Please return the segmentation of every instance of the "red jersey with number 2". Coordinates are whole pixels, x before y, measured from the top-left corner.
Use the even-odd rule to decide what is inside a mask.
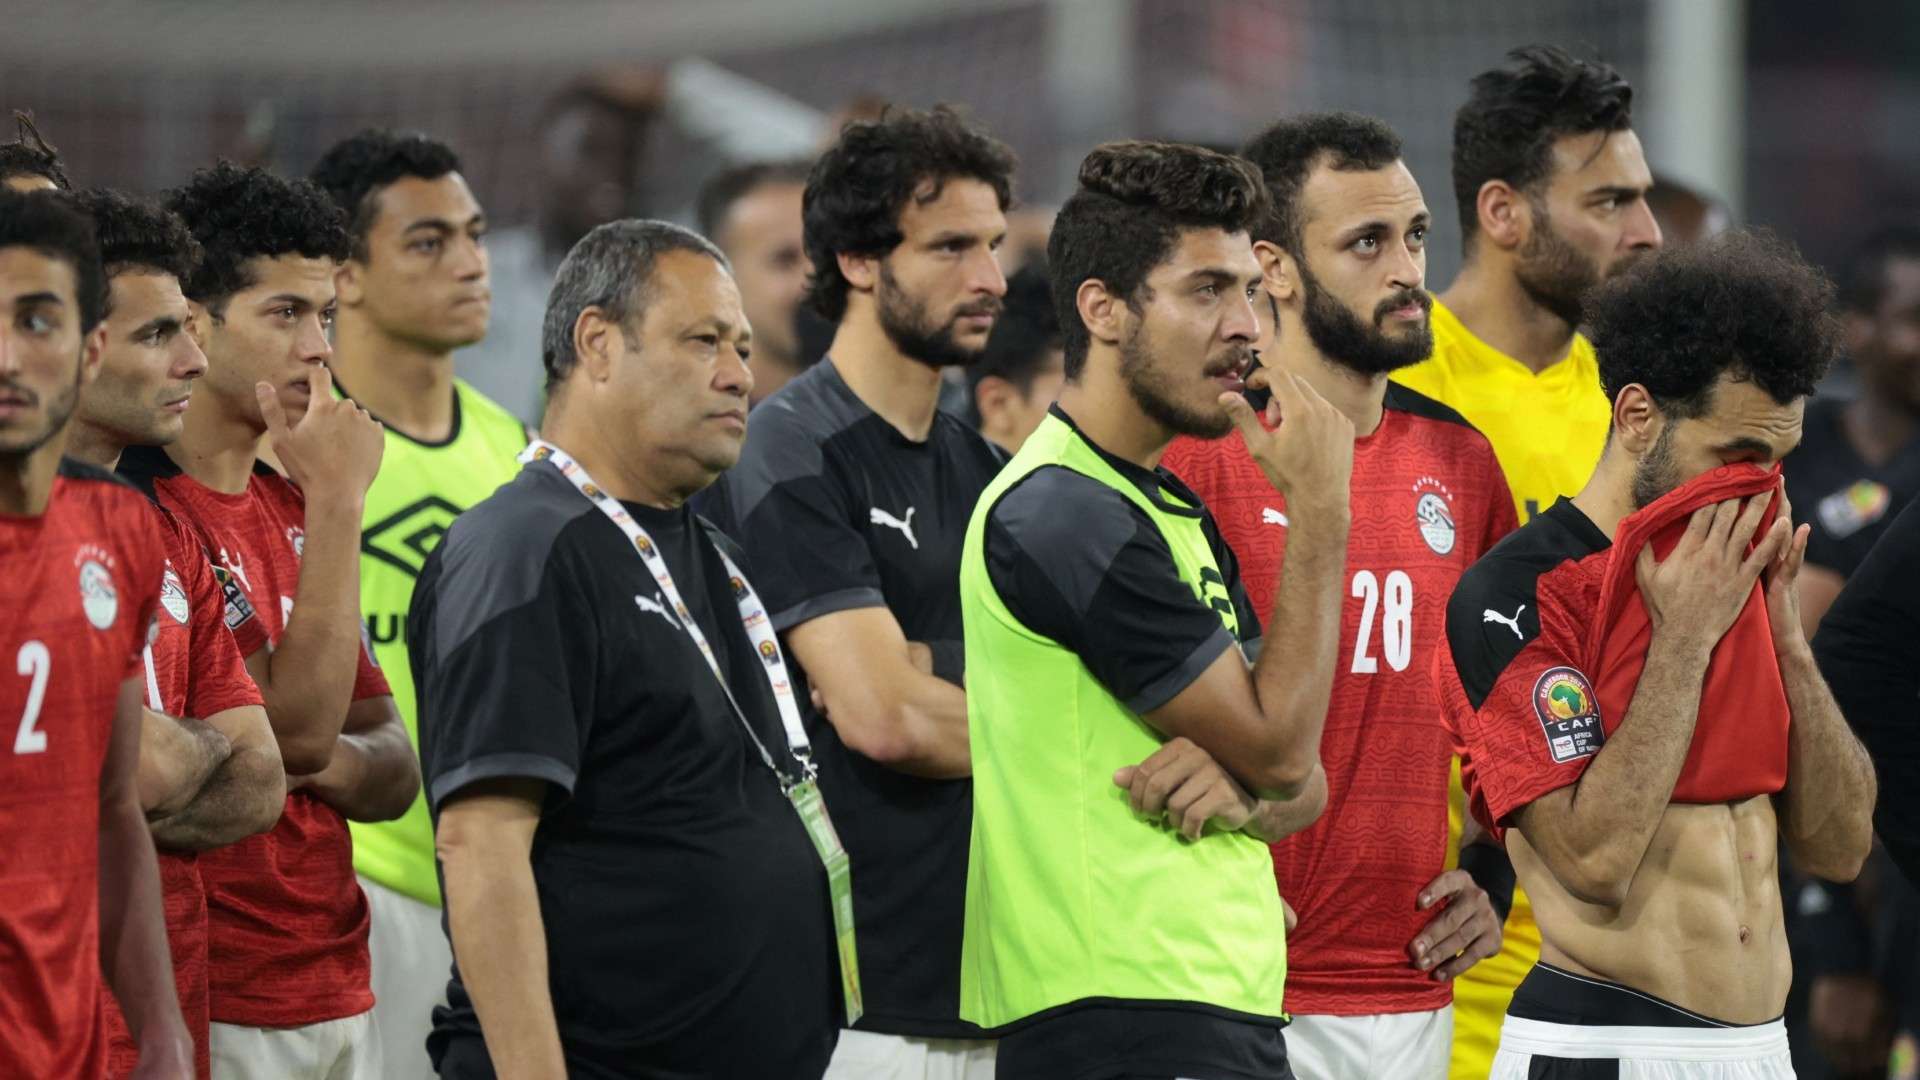
[[[1511,497],[1489,442],[1456,412],[1415,392],[1392,384],[1376,431],[1356,440],[1339,652],[1320,752],[1329,787],[1328,807],[1313,826],[1272,846],[1277,884],[1301,920],[1289,938],[1288,1011],[1305,1015],[1368,1015],[1436,1010],[1451,1002],[1451,988],[1413,967],[1407,947],[1434,913],[1417,908],[1417,893],[1444,870],[1447,852],[1447,786],[1452,750],[1437,694],[1430,681],[1428,657],[1441,638],[1445,603],[1461,574],[1517,523]],[[1202,497],[1240,562],[1244,581],[1272,646],[1274,597],[1285,555],[1290,510],[1234,434],[1212,442],[1183,438],[1171,446],[1162,462]]]
[[[262,1027],[296,1027],[357,1015],[371,1008],[367,901],[353,873],[348,825],[338,811],[305,791],[290,792],[282,818],[270,832],[201,855],[199,861],[208,896],[210,1012],[213,1022]],[[181,472],[161,451],[130,452],[121,469],[139,476],[164,506],[188,523],[224,579],[226,622],[245,653],[250,642],[278,643],[294,603],[304,542],[304,502],[297,487],[263,464],[256,467],[245,492],[231,495],[211,490]],[[390,695],[390,689],[362,646],[353,700]]]
[[[140,494],[104,471],[63,461],[46,510],[37,517],[0,516],[0,650],[0,871],[0,1077],[99,1078],[105,1064],[99,920],[99,829],[102,774],[113,732],[118,694],[125,679],[142,677],[141,659],[162,582],[165,551],[154,513]]]

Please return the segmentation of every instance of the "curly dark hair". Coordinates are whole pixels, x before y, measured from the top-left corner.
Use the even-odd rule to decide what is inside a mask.
[[[1385,168],[1402,158],[1402,141],[1390,127],[1376,118],[1350,112],[1305,113],[1279,121],[1249,141],[1240,154],[1260,169],[1267,191],[1270,208],[1253,230],[1253,239],[1268,241],[1298,257],[1304,220],[1298,201],[1309,175],[1324,158],[1332,169],[1344,171],[1371,171]]]
[[[1841,311],[1869,316],[1876,313],[1885,295],[1888,264],[1894,261],[1920,261],[1920,227],[1897,225],[1876,230],[1855,248],[1841,269],[1838,298]]]
[[[183,283],[190,278],[201,257],[201,247],[179,216],[146,199],[103,187],[73,193],[69,199],[92,220],[107,278],[126,272],[156,272],[171,275]],[[106,312],[111,314],[111,292],[109,288]]]
[[[312,169],[308,178],[326,192],[347,215],[353,258],[364,262],[368,255],[366,239],[378,212],[377,197],[381,189],[406,176],[432,181],[462,168],[459,158],[450,147],[424,134],[368,128],[346,138],[326,151]]]
[[[708,178],[701,187],[696,200],[698,228],[701,234],[718,242],[717,236],[734,204],[764,185],[775,184],[806,184],[813,163],[804,159],[789,160],[752,162],[728,167]]]
[[[938,198],[948,179],[976,179],[992,187],[1003,210],[1011,204],[1011,179],[1016,163],[1013,151],[951,107],[940,105],[928,111],[889,107],[878,120],[850,122],[837,140],[814,164],[803,195],[804,245],[813,267],[808,283],[808,303],[822,316],[835,323],[844,315],[850,286],[838,267],[837,254],[880,256],[892,251],[903,239],[898,222],[909,198],[924,204]],[[933,186],[925,192],[918,190],[930,180]]]
[[[1054,307],[1046,264],[1031,261],[1008,279],[1003,311],[995,323],[981,357],[965,369],[968,389],[966,406],[973,426],[980,425],[975,392],[982,379],[994,375],[1015,385],[1024,395],[1029,393],[1049,350],[1062,344],[1058,318]]]
[[[93,223],[68,197],[46,192],[22,193],[0,188],[0,248],[25,247],[66,263],[73,269],[77,293],[75,301],[79,311],[82,334],[92,331],[104,316],[107,289],[105,273]]]
[[[231,295],[254,284],[246,265],[252,258],[288,255],[344,261],[351,252],[344,213],[321,188],[307,180],[282,178],[260,167],[243,167],[224,160],[213,167],[197,171],[187,184],[166,194],[163,205],[182,219],[202,248],[202,259],[182,285],[186,295],[219,316]]]
[[[1170,142],[1124,141],[1097,146],[1081,163],[1077,189],[1057,214],[1047,244],[1054,306],[1062,332],[1067,378],[1077,379],[1086,362],[1091,337],[1077,310],[1079,285],[1092,278],[1104,282],[1109,291],[1135,305],[1151,271],[1169,256],[1184,229],[1220,229],[1232,233],[1248,231],[1268,212],[1264,185],[1255,166],[1246,160],[1191,145]]]
[[[1834,288],[1826,276],[1803,260],[1795,248],[1764,230],[1735,230],[1689,246],[1665,248],[1596,287],[1587,309],[1603,390],[1612,401],[1627,384],[1642,384],[1662,410],[1680,418],[1699,417],[1709,408],[1712,389],[1723,372],[1754,383],[1782,405],[1811,393],[1841,349],[1838,322],[1833,313]]]
[[[16,110],[12,113],[18,130],[14,141],[0,145],[0,182],[19,176],[40,176],[52,181],[60,191],[71,190],[71,184],[58,151],[39,132],[29,112]]]
[[[1561,137],[1627,130],[1631,124],[1632,87],[1619,72],[1605,63],[1580,59],[1562,49],[1542,44],[1516,48],[1507,54],[1507,64],[1473,77],[1468,101],[1455,113],[1452,144],[1452,176],[1464,250],[1469,250],[1479,228],[1477,205],[1480,189],[1490,180],[1503,180],[1517,190],[1531,194],[1551,175],[1553,145]]]

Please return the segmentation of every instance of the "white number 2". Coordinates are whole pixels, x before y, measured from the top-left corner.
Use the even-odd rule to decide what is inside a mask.
[[[1373,674],[1378,672],[1378,661],[1369,651],[1376,615],[1380,615],[1381,635],[1385,658],[1393,671],[1405,671],[1411,661],[1413,590],[1410,576],[1397,569],[1386,574],[1383,599],[1381,582],[1371,570],[1356,571],[1351,584],[1350,596],[1361,599],[1363,605],[1350,669],[1353,674]]]
[[[22,645],[17,656],[17,674],[32,677],[27,700],[14,745],[15,754],[45,753],[48,745],[47,734],[36,727],[44,700],[51,664],[50,652],[45,644],[37,640],[30,640]]]

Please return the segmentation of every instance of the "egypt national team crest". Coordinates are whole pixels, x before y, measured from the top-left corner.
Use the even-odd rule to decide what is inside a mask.
[[[1605,737],[1596,697],[1589,681],[1582,673],[1572,667],[1556,666],[1539,675],[1533,690],[1533,703],[1544,733],[1552,761],[1559,764],[1593,756],[1604,743]]]
[[[1444,556],[1450,554],[1456,545],[1457,531],[1451,506],[1452,496],[1444,484],[1431,476],[1423,476],[1414,484],[1416,522],[1423,540],[1435,554]]]
[[[286,529],[286,537],[294,551],[296,558],[304,558],[304,529],[298,526],[293,526]]]
[[[90,624],[101,631],[113,626],[118,608],[118,597],[108,566],[112,559],[103,551],[90,546],[82,548],[76,559],[79,563],[78,584],[84,612]]]
[[[182,582],[169,563],[164,573],[160,596],[161,607],[175,622],[183,625],[187,623],[189,615],[189,604]]]
[[[765,663],[770,667],[775,665],[779,659],[777,648],[772,641],[763,641],[759,647],[759,651]]]

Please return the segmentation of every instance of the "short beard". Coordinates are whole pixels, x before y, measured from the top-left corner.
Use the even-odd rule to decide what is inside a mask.
[[[936,369],[952,366],[968,366],[979,359],[984,349],[964,346],[955,338],[955,327],[959,318],[974,314],[998,314],[1001,304],[994,299],[965,306],[943,325],[937,325],[923,303],[902,290],[888,267],[883,263],[880,270],[876,299],[880,325],[894,346],[904,355]]]
[[[1308,337],[1317,350],[1329,360],[1365,376],[1382,375],[1426,360],[1432,353],[1433,339],[1430,321],[1426,321],[1408,338],[1396,339],[1379,328],[1387,313],[1415,302],[1425,311],[1431,311],[1432,298],[1424,289],[1404,289],[1383,300],[1375,309],[1373,325],[1369,326],[1321,285],[1303,260],[1297,260],[1304,300],[1302,315]]]
[[[1146,415],[1163,427],[1176,433],[1212,440],[1223,437],[1232,430],[1233,421],[1223,407],[1207,414],[1190,410],[1178,403],[1169,387],[1171,381],[1155,362],[1154,348],[1143,321],[1120,344],[1120,373],[1124,384],[1133,400]]]
[[[23,446],[15,447],[0,447],[0,460],[15,467],[19,466],[62,432],[70,421],[76,409],[80,385],[80,370],[76,369],[75,381],[50,402],[47,411],[49,421],[47,429],[37,438]]]
[[[1683,479],[1678,476],[1672,448],[1673,435],[1675,430],[1674,421],[1669,419],[1647,453],[1636,463],[1632,478],[1631,497],[1634,509],[1642,509],[1680,486]]]
[[[1584,297],[1602,278],[1598,266],[1558,234],[1543,203],[1532,201],[1534,229],[1520,251],[1515,273],[1516,279],[1531,299],[1571,327],[1580,327],[1584,318]],[[1625,259],[1614,272],[1626,267]]]

